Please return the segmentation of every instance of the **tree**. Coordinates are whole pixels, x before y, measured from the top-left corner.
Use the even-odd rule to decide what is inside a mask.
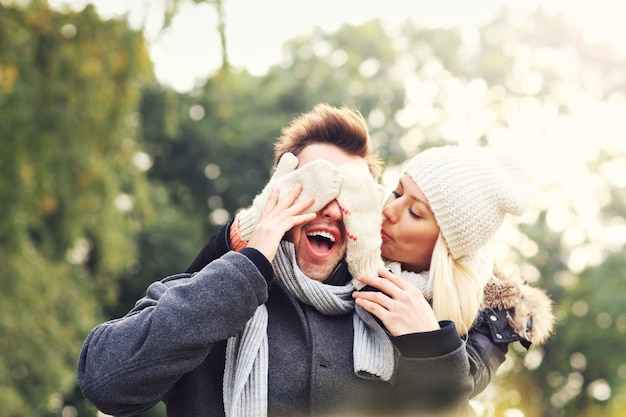
[[[22,8],[0,6],[0,198],[3,202],[0,218],[0,253],[3,260],[0,270],[3,290],[0,296],[0,350],[5,353],[0,360],[0,399],[5,416],[57,414],[64,405],[63,395],[75,385],[75,365],[81,343],[89,329],[101,318],[100,307],[115,300],[111,282],[131,264],[135,250],[134,236],[150,217],[145,178],[134,162],[139,147],[134,134],[136,124],[135,107],[139,98],[138,87],[152,79],[151,66],[144,47],[142,35],[129,30],[123,21],[103,22],[90,6],[77,13],[55,13],[43,2],[34,2]]]
[[[467,143],[538,149],[532,157],[557,173],[543,181],[540,199],[529,217],[507,229],[505,269],[545,288],[553,298],[560,325],[548,344],[525,353],[512,346],[509,358],[486,393],[476,402],[490,415],[559,416],[617,416],[626,399],[622,353],[626,319],[620,309],[624,266],[625,154],[613,148],[586,155],[560,139],[586,128],[590,143],[609,137],[622,138],[625,86],[621,76],[624,60],[604,46],[589,46],[564,16],[538,10],[527,13],[504,8],[494,20],[476,28],[427,29],[408,20],[394,29],[377,20],[327,33],[319,29],[285,43],[285,60],[260,78],[226,66],[190,94],[179,94],[151,82],[150,67],[141,36],[121,21],[103,22],[90,7],[78,13],[54,13],[40,1],[23,8],[0,6],[0,215],[0,280],[0,350],[11,353],[0,360],[0,400],[7,415],[56,415],[71,404],[83,415],[96,415],[75,386],[74,366],[82,340],[94,324],[125,313],[151,282],[184,269],[209,236],[251,200],[269,178],[273,142],[286,122],[320,102],[356,107],[365,115],[378,150],[391,168],[422,149],[441,143]],[[583,122],[601,116],[591,129]],[[164,415],[159,406],[146,415]],[[224,25],[219,27],[226,52]]]

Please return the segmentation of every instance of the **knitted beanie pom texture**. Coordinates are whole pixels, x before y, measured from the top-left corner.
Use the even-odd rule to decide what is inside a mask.
[[[502,223],[506,214],[520,216],[528,210],[537,192],[537,186],[530,168],[522,161],[513,156],[484,147],[443,146],[428,149],[420,153],[410,160],[404,170],[415,182],[427,198],[451,254],[456,259],[475,253],[491,239]]]

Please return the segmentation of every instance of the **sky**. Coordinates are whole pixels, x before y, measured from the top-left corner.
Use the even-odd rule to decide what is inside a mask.
[[[389,0],[382,1],[352,0],[318,0],[314,2],[291,0],[224,0],[229,59],[234,67],[248,69],[253,75],[263,75],[269,67],[280,63],[283,43],[297,36],[309,34],[315,26],[332,33],[344,23],[359,24],[377,18],[393,23],[401,22],[408,18],[426,27],[476,26],[488,21],[504,5],[522,10],[531,10],[540,5],[555,10],[566,10],[569,17],[586,28],[585,36],[592,42],[610,39],[626,57],[626,27],[622,19],[626,14],[626,2],[619,0]],[[160,32],[163,4],[163,0],[50,0],[50,4],[60,7],[68,6],[79,9],[92,2],[104,17],[115,17],[127,14],[132,25],[137,28],[144,26],[157,79],[181,92],[189,91],[217,70],[221,63],[221,49],[216,27],[217,21],[214,7],[207,4],[196,5],[185,1],[170,28]]]
[[[230,63],[236,67],[244,67],[254,74],[261,75],[272,65],[278,64],[281,60],[281,50],[284,42],[297,36],[307,34],[316,26],[333,32],[345,23],[358,24],[380,17],[395,22],[411,17],[427,25],[438,26],[456,24],[464,19],[468,22],[486,21],[497,8],[500,0],[480,0],[480,7],[472,8],[467,7],[468,2],[449,0],[428,1],[416,0],[359,1],[323,0],[308,2],[277,0],[226,0],[225,9]],[[164,64],[157,71],[156,75],[168,80],[178,71],[188,72],[187,83],[192,79],[192,71],[202,74],[216,69],[220,62],[219,55],[220,50],[215,28],[216,20],[212,7],[190,8],[173,22],[172,33],[164,35],[161,42],[152,49],[153,57]],[[200,50],[199,46],[206,38],[210,39],[210,54],[203,55],[183,54],[186,49]],[[188,59],[188,71],[173,62],[167,64],[166,56],[175,55],[182,59]],[[198,13],[203,13],[206,24],[194,26]],[[184,88],[182,78],[181,83],[173,86]],[[198,38],[196,30],[200,30],[203,36]]]

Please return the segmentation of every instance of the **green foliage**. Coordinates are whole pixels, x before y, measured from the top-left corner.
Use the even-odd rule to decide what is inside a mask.
[[[584,79],[600,80],[610,64],[578,41],[577,31],[560,16],[538,12],[524,17],[506,10],[473,34],[454,29],[426,29],[408,21],[392,30],[377,20],[327,33],[320,29],[285,43],[285,62],[262,77],[230,71],[226,60],[221,71],[190,94],[180,94],[154,84],[142,36],[128,29],[124,21],[102,21],[91,7],[77,13],[55,13],[38,0],[25,8],[0,6],[0,258],[7,261],[0,264],[0,349],[5,353],[0,361],[0,399],[4,416],[59,415],[64,406],[73,406],[81,416],[97,413],[82,397],[75,382],[75,365],[83,338],[96,322],[126,314],[150,282],[185,269],[208,238],[241,207],[247,206],[269,178],[274,141],[288,120],[321,102],[358,108],[368,121],[378,151],[388,165],[398,164],[424,147],[455,141],[463,134],[484,144],[490,141],[485,128],[461,134],[449,133],[450,108],[472,120],[471,107],[489,112],[493,129],[508,127],[512,111],[528,105],[549,104],[561,115],[572,109],[567,96],[557,92],[585,90]],[[520,232],[538,248],[529,260],[517,252],[518,260],[537,270],[538,283],[554,298],[558,329],[545,346],[529,353],[514,346],[505,367],[491,385],[486,409],[497,416],[517,408],[527,417],[618,416],[620,403],[613,398],[626,398],[623,357],[626,317],[623,312],[624,247],[603,248],[603,261],[576,273],[567,267],[573,248],[550,226],[548,208],[541,210],[533,224],[521,225]],[[600,154],[591,171],[597,172],[604,202],[599,217],[604,225],[621,225],[626,215],[623,183],[610,183],[601,173],[609,167],[623,166],[624,155]],[[563,68],[545,57],[568,56],[583,76],[564,80]],[[542,83],[530,93],[524,84],[528,73],[539,73]],[[485,91],[480,100],[463,108],[464,91]],[[594,85],[596,95],[607,97],[616,90]],[[162,404],[145,415],[164,416]],[[138,155],[150,161],[141,168],[134,163]],[[165,2],[174,7],[166,11],[174,14],[178,2]],[[602,396],[609,386],[609,399]]]
[[[269,178],[273,142],[279,133],[285,119],[277,116],[274,102],[263,103],[261,98],[251,97],[250,91],[259,91],[258,81],[245,73],[224,75],[219,79],[209,81],[204,89],[188,96],[169,97],[166,92],[146,92],[142,104],[146,150],[153,158],[153,166],[149,173],[150,180],[165,187],[174,205],[188,216],[194,216],[197,225],[206,224],[206,233],[212,233],[240,207],[251,202],[252,198],[259,190],[258,185]],[[178,128],[173,134],[169,133],[158,114],[150,114],[153,109],[165,107],[173,109],[179,121]],[[225,211],[221,221],[211,221],[210,216],[216,210]],[[184,268],[193,259],[186,259],[178,268]]]
[[[101,317],[97,300],[89,296],[90,290],[84,273],[69,265],[44,259],[32,247],[27,253],[2,257],[11,260],[0,267],[0,275],[9,279],[3,279],[3,290],[0,298],[3,314],[0,320],[0,350],[4,352],[0,366],[0,400],[3,405],[3,416],[45,415],[47,410],[53,412],[63,404],[63,395],[75,385],[75,366],[81,342],[96,320]]]
[[[47,258],[62,259],[79,238],[88,237],[98,249],[98,255],[89,266],[93,278],[108,280],[108,274],[123,269],[132,257],[132,236],[118,232],[123,227],[132,226],[132,217],[115,208],[115,200],[122,192],[141,197],[143,187],[140,175],[131,162],[138,148],[133,136],[133,107],[138,99],[137,74],[146,73],[150,68],[141,36],[128,30],[123,22],[102,23],[91,7],[78,14],[61,15],[52,12],[44,6],[31,6],[25,10],[5,9],[2,14],[2,66],[16,70],[16,78],[4,90],[1,104],[3,145],[7,147],[2,154],[3,178],[2,199],[13,203],[5,206],[8,216],[3,216],[3,234],[15,250],[20,250],[23,242],[30,242]],[[135,204],[142,205],[139,197]]]
[[[140,34],[131,32],[124,21],[103,22],[90,6],[79,13],[60,14],[52,11],[42,1],[23,8],[0,6],[0,188],[1,212],[0,219],[0,278],[3,290],[0,294],[0,348],[3,353],[0,363],[0,398],[4,415],[13,416],[57,414],[63,405],[63,395],[75,385],[75,366],[81,343],[91,327],[101,319],[100,308],[114,300],[113,281],[134,260],[135,236],[150,213],[145,197],[146,181],[132,162],[138,147],[134,135],[133,116],[141,83],[150,79],[151,66]],[[134,207],[118,207],[123,201],[132,201]]]
[[[326,33],[317,27],[310,36],[297,38],[284,44],[290,62],[288,66],[277,66],[271,69],[264,82],[264,88],[280,90],[280,102],[285,110],[297,109],[301,111],[307,111],[319,102],[326,102],[333,105],[346,105],[359,110],[369,122],[371,134],[378,153],[385,161],[394,162],[405,159],[401,149],[397,145],[397,138],[403,130],[395,120],[394,115],[404,106],[405,94],[403,80],[394,73],[397,62],[397,52],[394,46],[393,37],[385,31],[380,21],[374,20],[359,26],[344,25],[335,33]]]

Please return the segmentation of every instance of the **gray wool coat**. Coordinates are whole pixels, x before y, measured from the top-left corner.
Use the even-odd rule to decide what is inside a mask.
[[[486,334],[476,333],[468,344],[460,338],[452,322],[441,322],[441,331],[392,337],[396,352],[396,370],[391,382],[364,379],[354,375],[352,354],[353,342],[352,314],[327,316],[295,299],[273,275],[271,264],[256,250],[248,248],[239,253],[228,250],[227,226],[204,248],[202,263],[214,259],[195,274],[178,274],[151,284],[146,294],[126,316],[100,325],[93,329],[85,340],[78,363],[78,380],[83,393],[100,411],[117,416],[135,415],[162,401],[166,402],[168,417],[224,416],[222,393],[226,340],[241,331],[259,305],[266,304],[269,316],[268,333],[269,353],[268,416],[316,416],[421,415],[444,407],[456,415],[470,415],[469,398],[482,390],[504,358],[506,350],[492,343]],[[342,285],[350,280],[346,265],[341,263],[326,283]]]

